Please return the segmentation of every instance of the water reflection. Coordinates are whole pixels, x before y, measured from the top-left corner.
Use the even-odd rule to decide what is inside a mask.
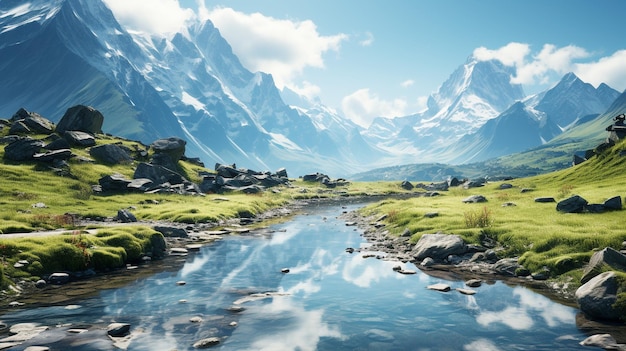
[[[444,293],[428,290],[427,285],[444,282],[455,288],[464,286],[463,282],[447,281],[424,274],[402,275],[391,269],[399,263],[364,257],[363,253],[346,253],[344,248],[366,246],[359,232],[334,218],[344,209],[336,207],[313,211],[312,215],[295,217],[293,221],[276,226],[270,238],[248,237],[230,237],[214,244],[189,257],[181,271],[159,273],[119,289],[104,291],[97,296],[70,308],[50,307],[15,312],[1,317],[5,323],[44,321],[46,325],[84,324],[92,327],[89,332],[62,338],[64,330],[53,329],[41,335],[55,340],[53,349],[74,350],[107,350],[115,348],[100,330],[112,321],[129,322],[134,331],[127,350],[192,350],[194,341],[211,336],[223,338],[219,350],[468,350],[488,350],[536,349],[565,350],[585,349],[577,343],[586,337],[575,326],[575,310],[554,302],[523,287],[512,288],[500,282],[485,284],[472,297],[452,291]],[[240,312],[232,312],[229,308],[234,305],[245,308]],[[258,299],[249,297],[254,293],[269,293]],[[411,264],[402,264],[403,268],[417,270]],[[288,275],[281,272],[282,268],[290,268]],[[189,322],[194,316],[197,323]]]

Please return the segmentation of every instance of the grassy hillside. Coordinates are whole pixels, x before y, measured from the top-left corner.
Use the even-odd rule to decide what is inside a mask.
[[[519,257],[519,262],[532,272],[548,270],[553,277],[561,275],[578,277],[583,266],[595,251],[609,246],[619,250],[626,239],[624,228],[624,211],[597,213],[564,214],[556,211],[556,203],[535,203],[536,197],[554,197],[558,202],[577,193],[591,203],[602,203],[610,197],[626,195],[626,142],[622,142],[611,149],[577,166],[538,176],[517,179],[507,182],[514,186],[510,189],[500,190],[501,182],[489,183],[486,187],[468,189],[452,189],[437,197],[425,197],[406,200],[387,200],[367,207],[362,210],[365,215],[387,215],[386,224],[391,233],[398,235],[408,228],[412,234],[411,241],[416,243],[422,234],[440,232],[460,235],[469,243],[497,242],[500,257]],[[476,204],[466,204],[461,201],[469,195],[484,195],[489,202]],[[424,214],[437,211],[439,216],[429,219]],[[502,206],[512,202],[515,206]],[[521,192],[521,188],[533,191]]]

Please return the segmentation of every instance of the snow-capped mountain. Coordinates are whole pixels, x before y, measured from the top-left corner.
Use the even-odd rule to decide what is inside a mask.
[[[348,173],[347,168],[363,168],[364,164],[358,164],[352,150],[374,150],[360,136],[357,126],[343,123],[330,133],[330,128],[314,120],[320,116],[333,114],[320,108],[307,110],[292,108],[284,103],[270,75],[247,70],[233,53],[231,48],[210,21],[194,23],[181,33],[166,37],[149,36],[144,33],[129,32],[122,28],[102,0],[62,0],[22,2],[10,0],[0,3],[0,55],[3,59],[0,74],[6,83],[0,89],[0,100],[9,102],[0,106],[0,116],[10,116],[21,107],[37,112],[57,122],[67,108],[79,103],[94,106],[105,115],[104,131],[149,143],[160,137],[178,136],[188,140],[187,155],[200,157],[210,168],[214,162],[235,163],[241,167],[270,170],[285,167],[295,173],[322,171]]]
[[[496,61],[479,61],[471,57],[452,74],[428,100],[428,109],[417,114],[396,118],[377,118],[367,130],[359,127],[319,101],[307,99],[287,89],[278,91],[271,75],[246,69],[210,21],[192,23],[179,33],[167,36],[153,36],[124,29],[101,0],[1,0],[0,5],[0,102],[0,117],[9,117],[22,107],[58,122],[68,107],[79,104],[90,105],[104,113],[104,132],[150,143],[159,138],[177,136],[187,140],[187,156],[200,158],[210,167],[216,162],[263,170],[274,170],[285,166],[292,176],[319,171],[343,176],[377,167],[420,162],[462,162],[494,156],[542,143],[558,135],[587,115],[602,113],[618,93],[604,84],[596,89],[570,74],[552,89],[525,99],[521,86],[510,83],[513,70]]]
[[[462,65],[439,87],[436,92],[429,97],[426,111],[413,115],[395,119],[377,118],[364,134],[369,141],[392,153],[406,153],[411,151],[420,154],[420,161],[445,161],[434,151],[454,144],[463,135],[474,132],[488,121],[496,117],[513,103],[523,98],[524,94],[521,86],[510,82],[513,71],[498,61],[479,61],[471,57]],[[407,159],[406,161],[415,162],[415,154],[413,160]]]
[[[597,89],[590,84],[582,82],[574,73],[568,73],[553,87],[546,91],[529,97],[514,104],[496,118],[489,120],[475,132],[464,136],[456,143],[448,148],[448,159],[455,164],[482,161],[496,157],[523,151],[543,144],[566,131],[582,119],[590,115],[596,115],[606,111],[619,95],[619,92],[602,83]]]

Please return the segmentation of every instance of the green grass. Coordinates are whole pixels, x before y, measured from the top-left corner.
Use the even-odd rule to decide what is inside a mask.
[[[122,267],[129,262],[138,262],[144,254],[153,257],[160,255],[154,248],[165,246],[162,234],[143,226],[125,226],[98,231],[97,235],[88,234],[78,230],[65,233],[60,235],[4,239],[0,239],[0,257],[4,273],[9,276],[36,279],[46,274],[62,271],[79,272],[87,269],[106,270]],[[22,268],[15,268],[14,264],[21,260],[25,260],[30,263]]]
[[[387,215],[386,224],[392,234],[399,235],[407,228],[412,232],[411,242],[417,242],[422,234],[440,232],[460,235],[469,243],[479,244],[486,238],[497,241],[500,247],[499,255],[503,257],[519,257],[521,263],[532,272],[548,268],[553,276],[565,274],[577,275],[595,251],[608,246],[619,250],[626,237],[623,211],[600,213],[566,214],[557,212],[555,203],[538,203],[533,200],[541,196],[554,197],[558,201],[578,193],[591,203],[601,203],[612,196],[623,196],[626,192],[626,156],[621,156],[626,148],[626,143],[621,143],[605,153],[575,167],[543,175],[509,181],[515,188],[499,191],[499,183],[490,183],[486,187],[469,189],[451,189],[437,197],[423,197],[404,200],[387,200],[365,207],[362,211],[364,215],[373,216]],[[489,202],[477,204],[465,204],[461,202],[468,195],[485,195]],[[438,212],[438,217],[428,218],[423,215],[429,212]],[[521,193],[520,188],[533,188],[532,192]],[[504,202],[513,202],[516,206],[502,207]]]

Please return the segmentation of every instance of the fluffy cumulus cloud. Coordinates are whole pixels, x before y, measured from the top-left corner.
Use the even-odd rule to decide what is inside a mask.
[[[103,0],[115,15],[116,19],[129,30],[134,30],[153,34],[164,35],[177,32],[184,28],[186,22],[195,17],[194,12],[190,9],[186,9],[182,8],[177,0],[161,0],[157,1],[151,0]]]
[[[626,50],[620,50],[610,56],[601,58],[595,62],[585,63],[580,63],[575,65],[574,72],[584,81],[596,86],[602,83],[606,83],[613,88],[622,91],[626,90]]]
[[[342,99],[342,109],[345,116],[363,127],[368,127],[376,117],[394,117],[406,115],[407,102],[403,99],[386,100],[382,99],[377,95],[370,92],[367,88],[358,90]]]
[[[309,20],[298,21],[269,17],[259,13],[248,14],[236,11],[231,8],[220,7],[209,9],[202,5],[199,12],[202,16],[210,19],[233,48],[233,50],[247,68],[253,71],[261,71],[271,73],[278,87],[292,86],[294,81],[306,67],[324,68],[324,62],[323,55],[330,51],[339,51],[342,42],[348,38],[346,34],[339,34],[328,36],[321,35],[317,30],[315,23]]]
[[[516,83],[528,85],[547,85],[555,83],[555,79],[560,79],[565,73],[573,72],[584,81],[596,86],[602,83],[606,83],[613,88],[623,92],[626,88],[626,50],[620,50],[608,56],[598,58],[583,48],[572,45],[560,47],[550,44],[545,44],[538,53],[533,54],[530,45],[526,44],[513,42],[494,50],[481,47],[474,50],[473,56],[479,60],[489,60],[496,59],[508,66],[515,67],[517,73],[511,78],[512,83]]]

